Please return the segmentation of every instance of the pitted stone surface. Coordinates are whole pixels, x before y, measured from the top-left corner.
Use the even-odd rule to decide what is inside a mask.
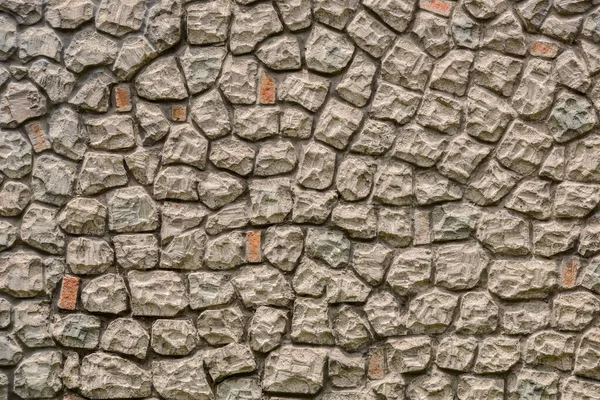
[[[597,133],[600,102],[600,14],[598,1],[586,0],[206,0],[0,0],[0,294],[0,398],[234,400],[313,398],[317,400],[596,400],[600,385],[598,314],[600,310],[600,140]]]

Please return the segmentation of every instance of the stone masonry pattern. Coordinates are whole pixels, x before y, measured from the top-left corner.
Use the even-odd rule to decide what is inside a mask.
[[[600,0],[0,0],[0,399],[323,400],[600,400]]]

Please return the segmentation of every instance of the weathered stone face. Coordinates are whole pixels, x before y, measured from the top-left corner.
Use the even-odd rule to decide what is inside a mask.
[[[600,137],[597,131],[600,106],[600,1],[594,0],[0,0],[0,367],[0,399],[69,399],[277,400],[307,398],[333,400],[597,400],[600,389]]]

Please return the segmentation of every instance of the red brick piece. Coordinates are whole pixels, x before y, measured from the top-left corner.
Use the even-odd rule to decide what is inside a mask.
[[[132,107],[130,87],[126,84],[124,84],[115,86],[114,91],[114,99],[116,108],[118,112],[126,112],[131,111]]]
[[[260,104],[275,104],[276,98],[276,86],[274,81],[272,77],[266,73],[262,75],[260,90]]]
[[[542,41],[536,41],[531,44],[530,49],[530,54],[535,57],[554,58],[558,55],[559,50],[559,46],[554,43]]]
[[[260,250],[261,244],[261,231],[248,231],[247,234],[247,246],[246,244],[247,261],[251,263],[257,263],[262,261],[261,248]]]
[[[79,286],[80,284],[80,279],[76,277],[65,275],[62,281],[60,297],[58,303],[58,307],[65,310],[74,310],[76,307]]]
[[[183,105],[179,104],[177,105],[173,105],[172,108],[172,120],[176,122],[185,122],[187,119],[187,109],[186,105]]]
[[[420,0],[420,8],[443,16],[448,18],[452,12],[453,6],[452,2],[443,0]]]
[[[379,347],[369,354],[368,373],[369,380],[370,379],[376,380],[384,378],[385,374],[385,351],[383,347]]]
[[[25,126],[26,130],[35,152],[38,153],[42,151],[50,149],[51,145],[47,137],[47,134],[45,130],[43,125],[38,121],[33,121]]]
[[[573,258],[561,263],[561,284],[563,288],[573,288],[576,284],[577,276],[579,268],[579,259]]]

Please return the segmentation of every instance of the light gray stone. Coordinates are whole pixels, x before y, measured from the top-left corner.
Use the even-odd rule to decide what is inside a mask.
[[[392,31],[366,11],[360,11],[348,25],[346,29],[349,35],[359,47],[375,58],[379,58],[383,56],[392,43],[396,36]]]
[[[251,265],[242,267],[232,278],[232,282],[243,302],[246,307],[271,306],[285,307],[293,301],[293,294],[291,286],[285,279],[284,275],[276,269],[264,264],[259,265]]]
[[[410,302],[409,306],[406,327],[413,333],[444,333],[452,321],[454,311],[458,304],[458,296],[436,290],[416,297]]]
[[[435,284],[451,290],[461,290],[470,289],[476,286],[479,282],[483,271],[489,263],[490,258],[481,246],[474,242],[470,242],[463,244],[449,244],[438,247],[436,252],[434,261],[435,265]]]
[[[78,27],[82,24],[92,19],[94,15],[94,3],[90,0],[51,0],[46,4],[45,19],[53,28],[66,29],[74,29]]]
[[[583,135],[593,129],[597,125],[598,120],[591,103],[585,97],[568,92],[562,92],[558,94],[553,110],[552,109],[548,123],[551,132],[557,142],[562,143]]]
[[[168,166],[159,171],[154,181],[154,198],[157,200],[171,200],[194,201],[198,200],[197,186],[199,179],[198,171],[193,168],[184,166]]]
[[[304,148],[300,158],[300,162],[296,180],[299,184],[307,188],[320,190],[328,188],[332,184],[335,171],[335,165],[336,153],[328,147],[315,142],[311,142]]]
[[[222,47],[199,47],[191,46],[186,48],[185,53],[179,57],[179,62],[184,73],[188,90],[192,94],[200,93],[208,89],[214,85],[220,73],[226,54],[226,49]],[[188,21],[191,16],[188,8]]]
[[[469,179],[475,170],[487,155],[491,152],[492,148],[476,141],[466,135],[460,135],[453,139],[448,145],[437,166],[439,172],[448,177],[461,183],[466,183]],[[427,144],[431,147],[435,146],[435,141]],[[437,154],[443,153],[439,150]],[[433,150],[430,150],[434,155]]]
[[[71,348],[84,349],[92,349],[96,348],[99,342],[100,330],[101,322],[99,318],[84,314],[70,314],[57,320],[52,327],[54,339],[63,346]]]
[[[99,6],[96,14],[95,23],[96,29],[120,37],[128,33],[139,30],[142,25],[145,12],[145,2],[138,0],[127,0],[123,1],[111,0],[103,0]]]
[[[315,112],[325,101],[330,85],[330,80],[302,69],[301,72],[287,74],[279,86],[277,97],[280,100],[298,104],[310,111]]]
[[[401,85],[409,89],[423,91],[433,67],[432,60],[427,54],[423,53],[416,43],[408,36],[400,36],[387,55],[382,58],[381,74],[383,79],[394,84]],[[375,3],[373,0],[368,3]]]
[[[136,36],[134,37],[127,37],[124,41],[112,67],[113,72],[121,79],[129,79],[138,71],[149,62],[157,56],[157,54],[154,48],[144,36]]]
[[[50,397],[56,396],[62,388],[62,383],[60,377],[62,366],[62,355],[60,351],[44,351],[31,355],[26,359],[15,369],[14,376],[14,393],[21,397],[26,399]]]
[[[300,343],[316,345],[333,345],[335,341],[328,316],[328,303],[322,299],[298,297],[294,300],[293,315],[290,336],[294,343]]]
[[[161,396],[175,400],[197,399],[200,400],[210,400],[214,398],[213,394],[205,373],[202,360],[195,356],[187,358],[171,360],[157,360],[152,363],[152,384],[156,390]]]
[[[132,271],[127,274],[130,290],[132,314],[135,316],[174,316],[188,306],[188,297],[184,282],[182,278],[174,272],[170,271],[152,271],[148,272],[136,271]]]
[[[315,394],[320,390],[324,382],[324,368],[326,360],[326,354],[324,350],[287,345],[270,353],[265,362],[263,381],[263,389],[268,392],[275,392],[305,394]]]
[[[533,259],[528,261],[520,262],[512,260],[499,260],[495,261],[490,265],[488,275],[488,287],[491,292],[504,299],[542,299],[547,297],[549,292],[556,288],[558,281],[558,268],[555,261],[550,261]]]
[[[160,319],[153,322],[152,327],[152,337],[150,345],[153,351],[158,354],[170,356],[181,356],[190,354],[195,349],[198,344],[198,337],[196,329],[190,320],[172,320]]]
[[[310,26],[311,24],[311,3],[307,0],[276,0],[275,3],[277,6],[283,22],[286,27],[292,31],[300,30]]]
[[[471,337],[449,336],[442,339],[439,344],[436,355],[435,362],[438,367],[458,371],[468,371],[474,358],[477,347],[477,340]]]
[[[119,275],[113,274],[106,274],[94,279],[85,285],[81,293],[81,300],[84,309],[90,312],[97,313],[118,314],[128,309],[128,291],[124,281]]]
[[[229,44],[232,53],[236,55],[248,53],[254,50],[257,44],[269,36],[282,31],[283,27],[276,11],[271,4],[264,3],[245,8],[236,7],[234,11],[235,17],[230,29]]]
[[[64,253],[65,241],[65,237],[64,233],[60,231],[56,219],[58,212],[57,208],[45,206],[35,203],[29,207],[23,216],[21,227],[20,236],[23,241],[34,248],[53,254],[60,255]]]
[[[244,315],[238,306],[234,306],[215,310],[207,310],[202,312],[198,318],[196,325],[200,337],[212,345],[222,345],[241,341],[246,323]]]
[[[203,45],[224,42],[227,38],[228,28],[231,16],[231,6],[229,2],[223,1],[211,1],[209,2],[192,4],[187,7],[187,37],[190,44]]]
[[[153,62],[139,74],[135,77],[135,87],[139,96],[150,100],[180,100],[188,97],[184,78],[179,69],[176,62],[175,57],[166,57]]]
[[[80,30],[75,34],[69,45],[65,50],[64,62],[66,67],[76,73],[81,73],[86,67],[109,65],[113,63],[117,57],[118,49],[117,42],[109,37],[98,32],[92,29]]]
[[[478,356],[473,369],[476,374],[506,372],[520,360],[520,347],[518,338],[514,338],[506,336],[492,336],[486,338],[480,343]]]
[[[137,129],[133,120],[130,116],[124,115],[113,115],[108,117],[90,118],[86,119],[84,123],[92,149],[109,151],[131,149],[135,144],[135,138]]]
[[[421,96],[419,94],[406,90],[402,87],[382,82],[377,87],[371,108],[370,115],[377,119],[390,120],[399,124],[405,124],[414,116],[421,100]]]
[[[459,378],[457,389],[457,395],[459,400],[475,400],[484,398],[491,400],[502,400],[504,397],[504,380],[496,378],[477,376],[479,375],[464,375]]]
[[[52,63],[44,59],[39,59],[32,63],[29,68],[28,75],[34,82],[44,89],[52,103],[66,102],[75,85],[75,76],[69,71],[57,64]]]
[[[262,306],[257,308],[250,322],[248,332],[250,339],[250,346],[253,351],[257,351],[263,353],[267,353],[278,347],[281,343],[286,330],[288,320],[287,311],[271,307]]]
[[[9,178],[18,179],[23,177],[32,171],[32,161],[33,157],[31,144],[17,131],[0,131],[1,137],[2,138],[0,143],[3,150],[0,156],[0,171]]]
[[[566,334],[548,330],[538,332],[530,336],[527,340],[524,352],[524,361],[529,364],[547,366],[555,368],[564,371],[570,371],[573,367],[573,361],[575,350],[575,336],[570,334]],[[575,373],[579,373],[578,369],[582,367],[576,365]],[[582,337],[583,348],[587,345]],[[593,338],[594,332],[590,331]],[[584,371],[582,375],[587,375]],[[580,352],[582,345],[580,343]]]
[[[230,376],[240,374],[252,372],[256,369],[256,363],[252,351],[248,346],[236,343],[231,343],[227,345],[211,351],[206,361],[206,366],[208,367],[209,373],[214,382],[218,382]]]
[[[78,190],[83,195],[93,195],[115,187],[127,185],[128,179],[121,155],[93,152],[89,152],[85,154],[78,178]]]
[[[142,360],[145,359],[150,339],[148,332],[144,329],[140,323],[135,320],[127,318],[119,318],[110,322],[104,331],[100,343],[100,348],[105,351],[132,356]]]
[[[260,46],[256,52],[257,58],[270,68],[277,71],[284,70],[291,70],[300,69],[301,65],[301,59],[300,46],[297,39],[294,36],[282,35],[265,40]]]

